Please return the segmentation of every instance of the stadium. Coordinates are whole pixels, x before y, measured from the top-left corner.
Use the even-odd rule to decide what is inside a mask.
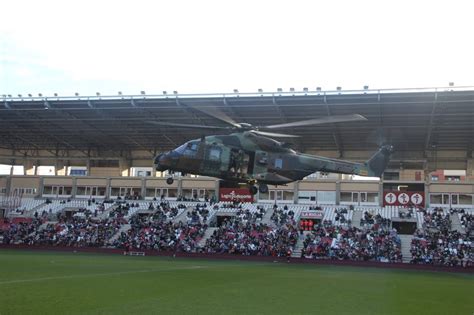
[[[3,272],[0,278],[0,314],[21,313],[175,313],[406,314],[472,314],[474,252],[472,246],[474,220],[474,87],[449,87],[402,89],[323,90],[319,88],[273,92],[200,94],[172,94],[150,95],[143,91],[137,95],[50,96],[4,95],[0,99],[0,163],[10,174],[0,175],[0,260]],[[231,186],[217,178],[187,174],[173,174],[155,170],[154,158],[204,134],[200,131],[170,125],[179,123],[219,126],[220,121],[191,109],[201,106],[217,108],[237,121],[255,125],[282,124],[313,117],[354,114],[364,115],[367,121],[292,128],[291,133],[298,136],[288,146],[304,153],[358,162],[366,161],[382,143],[390,143],[396,149],[387,168],[380,178],[317,172],[301,180],[269,188],[252,196],[246,186]],[[149,121],[163,122],[161,127]]]

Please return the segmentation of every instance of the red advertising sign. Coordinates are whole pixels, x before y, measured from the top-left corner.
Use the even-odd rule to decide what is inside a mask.
[[[253,202],[253,196],[250,192],[249,189],[243,188],[220,188],[219,193],[219,201],[229,202],[234,201],[249,202]]]
[[[384,206],[403,206],[424,207],[425,205],[425,197],[424,192],[408,191],[384,191]]]

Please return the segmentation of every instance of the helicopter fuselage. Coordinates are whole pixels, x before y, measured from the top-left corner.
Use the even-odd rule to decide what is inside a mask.
[[[273,139],[247,132],[224,135],[209,136],[189,141],[175,149],[166,153],[158,155],[155,159],[156,170],[163,171],[168,170],[174,172],[178,172],[215,177],[228,181],[249,183],[256,182],[264,184],[280,185],[299,180],[317,171],[350,174],[369,175],[374,176],[366,164],[358,163],[299,153],[290,148],[283,143]]]

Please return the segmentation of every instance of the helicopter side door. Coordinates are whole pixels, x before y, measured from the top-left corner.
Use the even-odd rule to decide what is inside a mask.
[[[265,173],[268,171],[269,159],[268,153],[265,151],[256,150],[254,155],[254,159],[253,174],[260,174]]]
[[[201,165],[202,173],[211,176],[219,176],[227,169],[230,162],[230,156],[229,149],[225,146],[218,143],[211,144],[206,144],[204,152],[204,157]]]

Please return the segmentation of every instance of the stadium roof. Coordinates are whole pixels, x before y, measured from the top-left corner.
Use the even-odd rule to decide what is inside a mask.
[[[331,115],[352,114],[363,114],[369,121],[323,125],[285,129],[289,133],[302,136],[294,140],[295,148],[303,151],[314,150],[336,150],[342,153],[346,150],[372,149],[376,147],[376,133],[382,130],[389,142],[396,146],[397,151],[460,150],[472,151],[474,134],[474,87],[424,89],[402,90],[320,91],[213,94],[189,95],[176,94],[152,95],[84,96],[60,97],[3,96],[0,112],[0,146],[4,148],[21,149],[29,148],[52,149],[89,149],[93,148],[131,150],[167,150],[191,139],[217,132],[155,125],[148,122],[152,120],[166,122],[223,126],[223,122],[192,109],[192,107],[207,106],[218,107],[237,121],[258,125],[276,124]]]

